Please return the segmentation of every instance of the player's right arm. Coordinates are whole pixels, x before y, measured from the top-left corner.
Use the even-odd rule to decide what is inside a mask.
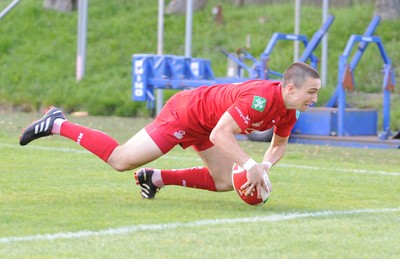
[[[245,163],[251,159],[249,155],[242,149],[236,139],[235,135],[241,132],[242,130],[234,119],[229,112],[225,112],[220,119],[215,127],[212,131],[210,135],[210,141],[218,148],[232,161],[243,167]],[[257,187],[257,193],[258,197],[261,197],[261,188],[263,188],[267,191],[269,191],[264,181],[263,175],[264,173],[264,168],[261,164],[255,163],[247,171],[248,178],[248,182],[243,185],[241,189],[246,189],[246,195],[250,195],[254,188]]]

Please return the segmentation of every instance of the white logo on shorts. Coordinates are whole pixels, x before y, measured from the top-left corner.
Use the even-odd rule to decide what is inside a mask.
[[[173,134],[177,139],[181,140],[184,136],[185,135],[185,131],[181,130],[179,131],[178,131]]]

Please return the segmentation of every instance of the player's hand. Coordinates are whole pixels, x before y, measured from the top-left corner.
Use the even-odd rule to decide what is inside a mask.
[[[254,188],[257,187],[257,197],[261,199],[261,192],[262,188],[267,192],[271,192],[270,183],[268,187],[264,180],[264,174],[266,174],[266,172],[265,167],[259,164],[255,164],[251,169],[247,171],[247,177],[248,181],[245,184],[241,186],[241,190],[246,190],[245,195],[247,196],[251,195],[254,191]]]

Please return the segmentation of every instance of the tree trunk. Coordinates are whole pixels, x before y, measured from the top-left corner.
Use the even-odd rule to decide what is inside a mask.
[[[43,3],[43,7],[48,9],[52,9],[57,11],[66,12],[70,12],[76,9],[77,1],[79,0],[44,0]]]
[[[187,0],[171,0],[169,3],[167,8],[166,11],[167,14],[185,14],[186,12],[186,4]],[[207,0],[193,0],[193,11],[200,10],[204,8],[207,3]]]
[[[376,0],[375,7],[375,15],[377,15],[381,16],[382,20],[389,20],[398,19],[400,16],[400,0]]]

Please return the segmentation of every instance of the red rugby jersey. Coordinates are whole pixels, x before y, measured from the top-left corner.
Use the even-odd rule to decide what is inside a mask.
[[[176,94],[174,98],[178,108],[176,115],[186,129],[193,135],[209,135],[213,128],[214,128],[224,112],[228,111],[242,130],[241,134],[248,134],[255,130],[261,131],[269,129],[275,125],[275,133],[282,137],[288,137],[296,121],[296,110],[286,110],[283,100],[280,82],[261,80],[252,80],[243,83],[227,84],[222,84],[209,87],[210,86],[201,87],[191,90],[182,91]]]

